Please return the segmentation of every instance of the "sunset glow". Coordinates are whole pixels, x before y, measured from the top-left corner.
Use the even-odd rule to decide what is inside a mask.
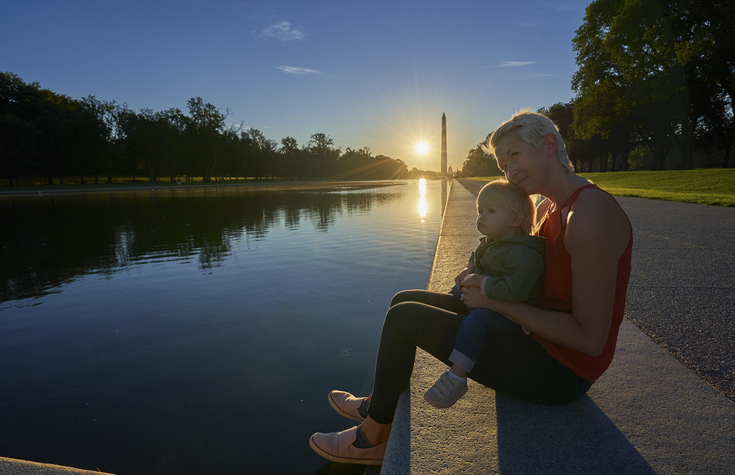
[[[429,149],[429,145],[425,142],[421,142],[417,143],[415,148],[416,152],[420,155],[424,155],[427,153]]]

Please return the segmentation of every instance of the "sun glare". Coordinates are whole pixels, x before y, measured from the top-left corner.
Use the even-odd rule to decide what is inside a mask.
[[[425,142],[420,142],[416,144],[415,148],[416,152],[420,155],[423,155],[427,153],[429,149],[429,145]]]
[[[419,214],[421,218],[425,218],[426,216],[428,207],[426,199],[426,190],[427,184],[426,179],[422,178],[419,181],[419,191],[420,195],[419,204],[418,209],[419,207]],[[426,220],[421,219],[422,224]]]

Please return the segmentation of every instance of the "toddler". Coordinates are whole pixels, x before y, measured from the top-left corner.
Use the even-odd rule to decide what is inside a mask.
[[[481,189],[477,199],[477,229],[484,235],[465,268],[455,279],[455,285],[451,291],[454,296],[461,299],[459,287],[479,287],[488,298],[512,302],[524,302],[534,305],[542,290],[541,277],[544,267],[544,241],[542,237],[532,235],[536,212],[533,200],[518,187],[504,180],[497,180],[487,184]],[[489,309],[468,307],[470,313],[463,321],[456,337],[454,349],[449,358],[452,365],[425,394],[424,399],[434,407],[446,408],[451,406],[467,392],[467,375],[473,368],[485,346],[487,332],[528,332],[516,323]]]

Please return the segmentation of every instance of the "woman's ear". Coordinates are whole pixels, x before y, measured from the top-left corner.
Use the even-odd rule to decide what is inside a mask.
[[[557,137],[551,133],[547,133],[543,138],[542,142],[544,147],[544,151],[550,156],[556,156],[558,152],[558,144]]]

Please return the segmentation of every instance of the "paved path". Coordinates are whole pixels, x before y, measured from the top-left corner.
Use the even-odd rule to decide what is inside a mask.
[[[735,404],[651,339],[626,318],[622,324],[615,358],[610,368],[584,397],[572,404],[550,407],[530,404],[496,395],[492,390],[471,382],[468,394],[449,410],[436,410],[422,400],[423,393],[446,368],[424,352],[419,350],[410,389],[401,399],[383,470],[385,474],[523,473],[552,474],[588,473],[601,474],[671,474],[686,473],[731,474],[735,465]],[[474,227],[474,196],[455,180],[451,189],[428,289],[446,291],[479,237]],[[653,309],[660,308],[668,294],[658,289],[684,289],[673,280],[663,281],[663,276],[642,279],[660,266],[653,264],[671,253],[652,232],[647,239],[645,207],[660,203],[641,200],[621,200],[633,223],[635,235],[633,292],[645,292],[634,296]],[[700,252],[694,265],[707,269],[718,269],[718,254]],[[675,248],[682,261],[687,261],[686,252],[694,252],[683,238]],[[653,211],[664,229],[666,213]],[[635,317],[639,311],[633,306],[629,310]],[[699,313],[707,313],[709,308],[700,306]],[[684,266],[680,272],[692,272]],[[707,295],[708,289],[698,289]]]
[[[656,341],[666,348],[689,367],[724,393],[731,399],[735,399],[735,243],[735,208],[711,206],[621,197],[617,199],[629,216],[634,228],[634,259],[625,314]]]

